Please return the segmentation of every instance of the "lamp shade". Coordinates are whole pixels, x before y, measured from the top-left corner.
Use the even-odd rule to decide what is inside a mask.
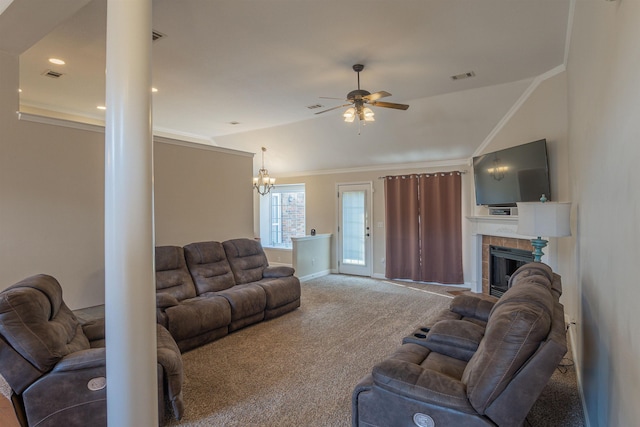
[[[556,237],[571,236],[571,231],[570,220],[571,206],[571,202],[517,202],[518,210],[518,228],[517,233],[522,235],[544,237]]]

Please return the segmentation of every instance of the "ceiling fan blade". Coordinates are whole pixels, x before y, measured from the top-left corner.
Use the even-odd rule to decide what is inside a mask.
[[[377,107],[394,108],[392,109],[407,110],[409,107],[409,105],[405,104],[392,103],[388,102],[380,102],[374,101],[369,104]]]
[[[385,97],[391,96],[391,94],[385,91],[379,91],[362,97],[365,99],[369,101],[375,101],[378,99]]]
[[[317,115],[317,114],[321,114],[327,112],[340,108],[347,107],[345,106],[350,106],[353,104],[345,104],[341,105],[334,107],[318,112],[314,113]]]

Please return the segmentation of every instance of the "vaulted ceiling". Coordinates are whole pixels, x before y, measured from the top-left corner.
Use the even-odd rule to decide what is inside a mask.
[[[159,91],[153,95],[153,120],[155,132],[202,143],[259,153],[261,145],[267,147],[266,162],[272,174],[365,167],[403,163],[442,162],[470,158],[535,78],[564,63],[570,0],[251,0],[153,0],[153,29],[166,36],[153,43],[153,84]],[[105,62],[106,0],[92,0],[20,55],[21,109],[36,111],[53,111],[97,121],[105,119],[97,106],[105,103]],[[361,127],[342,121],[342,108],[316,116],[317,111],[343,104],[347,94],[358,86],[352,66],[358,62],[366,66],[360,77],[362,88],[372,92],[384,90],[393,94],[384,101],[411,104],[407,111],[373,107],[376,121]],[[475,77],[453,80],[451,76],[473,71]],[[62,73],[59,79],[43,75],[46,69]],[[47,62],[53,56],[67,63],[58,67]],[[41,2],[41,7],[55,8],[58,1]]]

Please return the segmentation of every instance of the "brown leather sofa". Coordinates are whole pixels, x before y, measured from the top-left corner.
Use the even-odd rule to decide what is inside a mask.
[[[6,289],[0,293],[0,373],[12,389],[11,398],[20,426],[107,426],[106,393],[106,369],[104,339],[104,320],[81,324],[64,302],[60,285],[56,279],[47,275],[37,275],[25,279]],[[182,360],[177,345],[167,330],[157,325],[159,421],[164,419],[165,402],[169,407],[174,417],[179,420],[183,414],[182,387],[183,377]]]
[[[300,307],[300,281],[294,274],[293,268],[284,266],[270,267],[260,242],[252,239],[235,239],[222,242],[201,242],[189,244],[184,247],[172,246],[156,247],[156,263],[157,317],[159,323],[168,329],[183,352],[212,341],[240,328],[268,319],[276,317]]]
[[[560,277],[545,264],[529,263],[517,270],[510,279],[509,288],[500,299],[469,293],[457,296],[453,299],[449,309],[441,313],[431,324],[419,329],[405,339],[397,351],[379,364],[355,388],[352,401],[352,422],[354,426],[407,426],[430,427],[459,425],[470,426],[520,426],[567,350],[563,307],[559,302],[561,291]]]

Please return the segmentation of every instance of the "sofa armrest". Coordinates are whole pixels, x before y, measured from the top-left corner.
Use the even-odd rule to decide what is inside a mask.
[[[274,278],[285,277],[294,275],[295,271],[292,267],[284,266],[267,266],[263,271],[263,278]]]
[[[90,342],[94,341],[103,340],[105,339],[105,318],[100,318],[86,323],[81,326],[85,335]]]
[[[106,348],[94,348],[79,351],[69,354],[57,363],[52,371],[57,373],[104,367],[106,363]]]
[[[484,335],[484,328],[474,323],[464,320],[441,320],[432,326],[427,335],[424,345],[432,351],[438,353],[461,360],[468,362],[476,351]]]
[[[454,297],[450,305],[449,309],[463,317],[469,317],[487,322],[491,311],[498,300],[496,297],[481,294],[469,293],[464,293]]]
[[[387,391],[420,401],[471,413],[475,411],[467,399],[466,387],[461,381],[437,371],[425,368],[416,364],[395,359],[387,359],[374,367],[372,373],[374,384]]]
[[[156,296],[156,307],[159,308],[167,308],[173,306],[179,305],[179,301],[172,295],[165,293],[157,293]]]
[[[172,413],[177,420],[181,419],[184,413],[184,407],[182,390],[183,380],[183,365],[180,350],[168,330],[161,325],[157,325],[157,361],[162,367],[164,374],[166,388],[165,393],[170,403]]]

